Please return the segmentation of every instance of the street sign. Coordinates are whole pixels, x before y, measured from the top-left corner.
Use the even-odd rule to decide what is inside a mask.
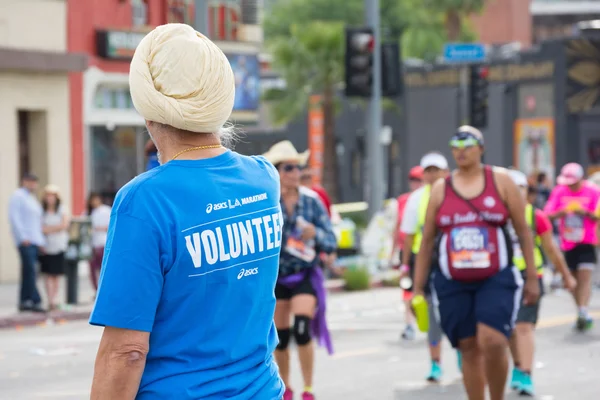
[[[444,46],[444,61],[450,63],[479,63],[485,61],[486,53],[485,45],[476,43],[449,43]]]

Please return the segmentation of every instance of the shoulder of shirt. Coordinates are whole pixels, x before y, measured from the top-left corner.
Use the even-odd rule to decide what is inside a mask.
[[[299,194],[302,195],[312,198],[316,199],[320,199],[318,193],[315,191],[309,188],[302,186],[300,186],[299,190]]]
[[[135,196],[135,194],[141,190],[147,190],[149,183],[166,170],[165,166],[160,166],[145,172],[135,177],[126,184],[117,192],[112,209],[116,212],[124,213],[128,211],[128,207]]]

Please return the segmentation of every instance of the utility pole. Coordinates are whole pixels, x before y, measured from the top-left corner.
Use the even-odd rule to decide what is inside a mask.
[[[366,22],[367,26],[373,29],[374,38],[372,88],[372,94],[369,103],[367,121],[367,129],[368,183],[370,187],[368,191],[368,213],[370,218],[383,206],[384,197],[383,151],[381,141],[382,117],[381,97],[382,91],[381,44],[380,29],[379,0],[365,0],[365,6]]]

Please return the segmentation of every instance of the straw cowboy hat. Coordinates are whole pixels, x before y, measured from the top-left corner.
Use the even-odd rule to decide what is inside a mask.
[[[264,154],[264,157],[274,165],[278,164],[285,161],[296,162],[300,165],[306,165],[310,154],[309,149],[300,154],[289,140],[285,140],[275,144]]]
[[[58,195],[60,193],[60,189],[57,185],[53,184],[49,184],[45,186],[44,191],[46,193],[50,194],[54,194]]]

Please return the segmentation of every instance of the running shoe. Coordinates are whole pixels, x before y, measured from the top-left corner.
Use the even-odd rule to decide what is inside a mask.
[[[407,325],[401,335],[402,339],[407,340],[414,340],[415,338],[416,333],[414,327],[411,325]]]
[[[303,392],[302,396],[302,400],[315,400],[315,396],[312,393],[308,392]]]
[[[283,400],[293,400],[293,391],[291,389],[287,388],[286,389],[283,396]]]
[[[510,384],[510,389],[519,391],[522,389],[523,383],[523,377],[525,374],[519,369],[515,367],[512,372],[512,376]]]
[[[519,391],[519,394],[523,396],[529,396],[533,397],[534,395],[534,388],[531,377],[529,374],[525,373],[521,373],[521,379]]]
[[[432,382],[436,382],[436,383],[440,381],[442,376],[442,369],[438,362],[434,361],[432,361],[431,368],[431,370],[429,374],[426,379],[427,381]]]
[[[577,319],[575,326],[575,329],[581,332],[584,332],[591,329],[593,327],[594,323],[592,318],[588,316],[579,315]]]

